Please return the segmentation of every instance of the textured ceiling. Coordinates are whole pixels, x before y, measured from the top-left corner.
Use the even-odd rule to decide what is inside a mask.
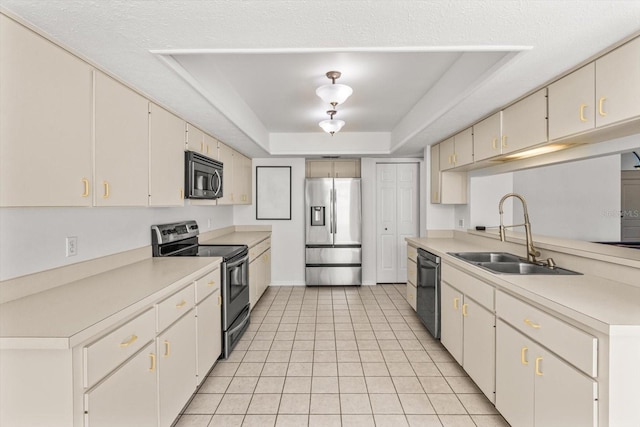
[[[242,1],[112,0],[1,0],[0,7],[21,18],[225,142],[248,155],[287,154],[287,148],[274,142],[289,132],[299,141],[298,154],[317,154],[323,144],[316,123],[325,108],[312,95],[329,67],[322,62],[343,59],[343,82],[354,86],[354,96],[344,104],[344,119],[353,126],[335,145],[335,153],[367,154],[366,145],[354,143],[368,132],[379,132],[387,138],[387,147],[376,152],[397,157],[420,154],[423,147],[450,135],[640,29],[640,1],[567,0],[563,1],[432,1],[246,0]],[[492,51],[482,59],[471,56]],[[368,74],[347,71],[362,69]]]

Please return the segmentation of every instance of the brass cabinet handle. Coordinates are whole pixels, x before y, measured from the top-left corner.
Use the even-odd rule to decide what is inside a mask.
[[[186,300],[183,299],[180,303],[176,304],[176,308],[178,309],[182,308],[187,304]]]
[[[584,111],[587,106],[587,104],[581,104],[579,108],[579,114],[581,123],[582,122],[586,122],[588,121],[586,117],[584,115]]]
[[[494,150],[497,149],[497,142],[498,138],[496,137],[497,138],[493,138],[492,143],[492,147]]]
[[[206,150],[207,154],[209,154],[209,146],[207,143]]]
[[[126,347],[130,345],[135,342],[138,338],[139,337],[134,334],[132,334],[130,338],[127,340],[120,343],[120,347]]]
[[[459,307],[458,305],[459,303],[459,298],[454,298],[453,301],[453,307],[456,311]]]
[[[171,345],[169,341],[167,340],[164,341],[165,348],[165,352],[164,357],[169,357],[171,352]]]
[[[541,370],[540,369],[540,363],[543,359],[543,357],[537,357],[535,360],[535,372],[537,376],[543,376],[543,374]]]
[[[503,135],[502,138],[502,147],[506,148],[507,146],[507,135]]]
[[[104,192],[102,197],[105,199],[110,197],[110,187],[108,182],[107,181],[103,181]]]
[[[455,165],[457,162],[457,155],[455,152],[453,155],[453,164]]]
[[[468,304],[463,304],[462,307],[462,312],[463,316],[465,316],[466,317],[468,313],[467,314],[467,310]]]
[[[84,191],[81,196],[84,197],[88,197],[89,195],[89,180],[86,178],[82,178],[82,181],[84,185]]]
[[[605,116],[608,114],[604,111],[604,103],[606,99],[606,97],[601,97],[599,100],[598,108],[599,112],[600,115],[604,117]]]
[[[220,294],[218,297],[218,306],[222,306],[222,297]]]
[[[180,199],[184,199],[184,189],[180,189]]]
[[[523,346],[521,350],[521,363],[524,365],[528,365],[528,361],[526,357],[527,356],[528,348],[529,347]]]
[[[208,282],[208,286],[210,287],[215,285],[215,281],[213,280],[212,280]]]
[[[156,356],[154,353],[150,353],[149,356],[151,360],[151,365],[149,369],[149,372],[151,372],[155,371],[156,367]]]
[[[524,319],[524,323],[531,327],[535,329],[540,329],[540,324],[537,324],[532,321],[529,319]]]
[[[203,152],[205,152],[204,143],[202,140],[201,145],[201,152],[205,153]]]

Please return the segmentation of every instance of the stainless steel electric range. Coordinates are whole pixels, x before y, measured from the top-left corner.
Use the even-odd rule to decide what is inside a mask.
[[[244,245],[202,245],[198,243],[199,230],[196,221],[191,220],[182,222],[156,225],[151,226],[153,257],[176,256],[195,256],[222,257],[221,269],[222,317],[223,339],[223,353],[225,360],[250,324],[249,281],[249,264],[248,247]]]

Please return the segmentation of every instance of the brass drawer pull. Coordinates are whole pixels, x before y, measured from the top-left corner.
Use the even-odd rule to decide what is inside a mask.
[[[127,347],[135,342],[138,338],[138,336],[134,334],[129,338],[129,339],[120,343],[120,347]]]
[[[180,303],[176,304],[176,308],[178,309],[183,308],[187,304],[186,300],[183,299]]]
[[[215,281],[213,280],[212,280],[208,282],[208,286],[210,287],[215,285]]]
[[[529,319],[524,319],[524,323],[531,327],[535,329],[540,329],[540,324],[537,324],[532,321]]]

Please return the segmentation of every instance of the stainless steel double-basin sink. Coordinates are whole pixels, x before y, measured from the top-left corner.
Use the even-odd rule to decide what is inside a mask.
[[[458,253],[449,252],[450,255],[494,273],[501,274],[528,275],[580,275],[581,273],[557,267],[552,267],[547,265],[534,263],[529,262],[525,259],[509,253],[501,252],[456,252]]]

